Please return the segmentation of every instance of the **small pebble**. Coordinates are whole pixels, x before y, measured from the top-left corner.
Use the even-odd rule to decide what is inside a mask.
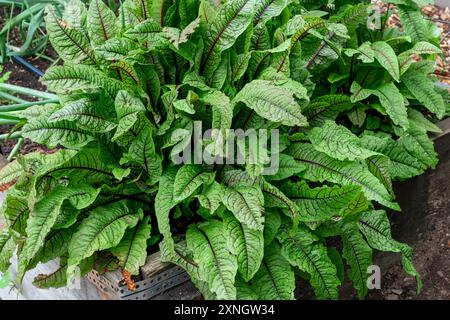
[[[437,273],[440,277],[444,278],[444,275],[442,271],[437,271]]]
[[[390,294],[388,295],[387,295],[386,299],[389,300],[399,300],[399,296],[394,294]]]
[[[392,293],[399,295],[400,295],[404,292],[400,289],[392,289],[392,291],[391,289]]]

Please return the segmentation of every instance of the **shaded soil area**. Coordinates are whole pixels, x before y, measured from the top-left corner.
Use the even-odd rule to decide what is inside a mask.
[[[398,239],[414,245],[414,263],[422,278],[423,288],[420,294],[416,294],[415,280],[403,272],[401,264],[398,260],[384,273],[380,290],[371,291],[368,298],[373,299],[401,300],[422,299],[441,299],[446,300],[450,299],[450,190],[450,162],[449,153],[447,153],[447,160],[443,159],[437,170],[431,172],[424,186],[426,206],[420,217],[415,217],[417,227],[409,230],[410,235],[405,234],[405,229],[410,229],[402,226],[406,217],[398,217],[393,219],[393,234]],[[410,207],[399,215],[416,215],[415,209]]]
[[[23,66],[12,60],[3,65],[3,70],[0,75],[7,72],[11,72],[7,83],[38,90],[45,91],[45,87],[39,80],[39,78],[28,71]],[[18,140],[5,139],[7,140],[0,140],[0,151],[3,156],[7,157],[14,147],[17,141]],[[46,148],[31,142],[27,138],[21,148],[21,153],[23,154],[39,150],[46,150]],[[27,58],[28,61],[36,67],[43,71],[47,70],[51,63],[47,60],[39,59]],[[7,124],[0,126],[0,134],[8,133],[15,127]],[[33,101],[29,96],[20,96],[21,98],[29,101]],[[48,54],[55,54],[50,49]],[[0,100],[0,106],[2,103]]]
[[[27,70],[17,62],[13,60],[11,60],[3,65],[3,70],[0,74],[0,76],[5,73],[10,72],[9,78],[7,83],[25,87],[42,91],[46,91],[45,86],[40,82],[38,77]],[[27,61],[40,70],[45,71],[50,67],[51,63],[50,61],[33,57],[26,57]],[[14,147],[17,141],[18,140],[0,140],[0,150],[2,155],[8,156]],[[23,154],[39,150],[47,150],[46,148],[31,142],[27,138],[21,148],[21,153]],[[9,133],[13,127],[13,126],[4,125],[0,127],[0,134]],[[56,57],[56,54],[50,46],[45,54],[51,57]],[[18,96],[21,98],[29,101],[33,101],[30,97],[21,95]]]
[[[0,76],[8,72],[10,73],[7,83],[19,86],[25,87],[42,91],[46,91],[45,87],[39,80],[37,76],[26,69],[20,64],[12,59],[2,65],[3,69],[0,73]],[[44,72],[51,66],[52,62],[42,58],[34,56],[27,57],[24,57],[31,65]],[[22,45],[23,39],[18,29],[14,27],[9,34],[8,43],[14,46],[20,47]],[[18,140],[0,140],[0,152],[3,156],[7,157],[14,147],[17,141]],[[22,154],[39,150],[46,151],[46,148],[27,140],[26,139],[20,150]],[[58,56],[50,45],[42,53],[55,60]],[[0,134],[9,133],[14,126],[3,125],[0,128]],[[6,16],[0,15],[0,29],[2,28],[7,18]],[[28,101],[34,101],[29,96],[17,95],[21,98]],[[14,15],[18,15],[22,10],[18,7],[14,9]],[[0,101],[1,106],[4,102]]]

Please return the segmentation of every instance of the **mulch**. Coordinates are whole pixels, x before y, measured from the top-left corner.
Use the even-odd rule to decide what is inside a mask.
[[[422,12],[426,15],[426,17],[441,29],[440,45],[444,54],[437,57],[435,74],[441,82],[446,83],[450,85],[450,7],[444,8],[436,6],[430,5],[422,8]],[[389,6],[381,1],[377,0],[372,2],[381,7],[381,14],[385,14],[388,7],[389,7],[392,13],[389,18],[386,24],[389,27],[395,27],[402,28],[401,22],[396,11],[395,5],[391,4]]]

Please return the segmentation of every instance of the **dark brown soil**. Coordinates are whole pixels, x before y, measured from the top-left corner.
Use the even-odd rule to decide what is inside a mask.
[[[16,62],[11,61],[3,65],[3,72],[11,72],[8,83],[16,85],[44,91],[45,87],[39,81],[38,77],[28,71]],[[0,140],[0,148],[1,154],[7,157],[18,140],[6,139],[8,140]],[[24,154],[38,150],[47,150],[38,144],[32,143],[27,138],[21,148],[21,153]],[[50,66],[50,62],[42,59],[27,58],[28,61],[41,70],[44,71]],[[14,127],[4,125],[0,127],[0,133],[7,133]],[[32,101],[27,97],[21,96],[21,98]],[[48,54],[52,54],[52,48]]]
[[[402,270],[401,263],[397,262],[384,273],[381,285],[381,290],[372,291],[369,295],[369,299],[406,300],[417,299],[429,299],[450,300],[450,194],[450,165],[449,152],[445,152],[441,157],[441,162],[437,169],[430,172],[426,179],[416,179],[417,184],[425,195],[418,201],[422,203],[410,205],[402,214],[407,215],[413,215],[417,222],[409,225],[413,225],[417,227],[409,229],[402,226],[407,218],[406,216],[394,219],[393,234],[400,240],[408,242],[414,246],[414,263],[423,280],[423,289],[418,296],[415,291],[415,282],[413,278],[406,275]],[[399,201],[406,201],[408,197],[400,197]],[[417,215],[414,208],[418,211],[424,211]],[[413,203],[411,196],[415,192],[411,192],[409,197]],[[446,142],[450,142],[450,137]]]
[[[3,65],[3,69],[0,73],[0,76],[7,72],[11,72],[7,83],[25,87],[42,91],[46,90],[45,86],[40,82],[37,76],[26,69],[19,63],[11,59],[11,60]],[[27,61],[35,67],[44,72],[50,67],[51,63],[50,61],[36,57],[24,57]],[[0,153],[6,157],[7,157],[14,147],[17,141],[9,139],[7,140],[0,140]],[[39,145],[28,140],[25,141],[21,148],[21,153],[24,154],[38,150],[47,150],[46,148]],[[16,29],[10,33],[10,42],[15,45],[20,46],[21,44],[21,39]],[[46,48],[45,55],[55,59],[58,56],[50,45]],[[0,127],[0,133],[9,133],[13,126],[4,125]],[[31,101],[30,97],[19,95],[20,98]],[[2,17],[0,17],[0,29],[4,22]]]

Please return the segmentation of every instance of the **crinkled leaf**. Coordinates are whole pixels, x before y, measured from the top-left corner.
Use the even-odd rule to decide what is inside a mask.
[[[259,269],[264,253],[264,240],[262,231],[251,229],[236,220],[232,214],[227,214],[224,219],[224,226],[228,243],[230,250],[237,258],[238,270],[245,281],[249,281]]]
[[[133,275],[139,274],[139,268],[145,264],[147,256],[147,239],[149,239],[151,235],[151,226],[149,223],[149,217],[147,216],[132,229],[127,230],[119,244],[115,247],[111,249],[111,252],[118,258],[120,267],[124,270],[128,271]]]
[[[329,258],[327,254],[327,248],[317,240],[319,239],[306,229],[298,229],[295,233],[291,233],[288,228],[282,228],[282,231],[278,234],[278,238],[281,243],[281,251],[283,255],[292,265],[296,266],[311,276],[309,281],[313,287],[317,296],[323,299],[338,299],[338,288],[340,282],[337,276],[337,271],[335,266]]]
[[[210,291],[216,294],[218,299],[236,299],[236,289],[234,285],[234,281],[237,271],[237,263],[236,259],[228,250],[227,242],[224,231],[225,231],[223,223],[216,220],[211,220],[198,226],[192,224],[189,228],[186,235],[187,246],[193,253],[195,263],[198,265],[201,279],[207,283]]]

